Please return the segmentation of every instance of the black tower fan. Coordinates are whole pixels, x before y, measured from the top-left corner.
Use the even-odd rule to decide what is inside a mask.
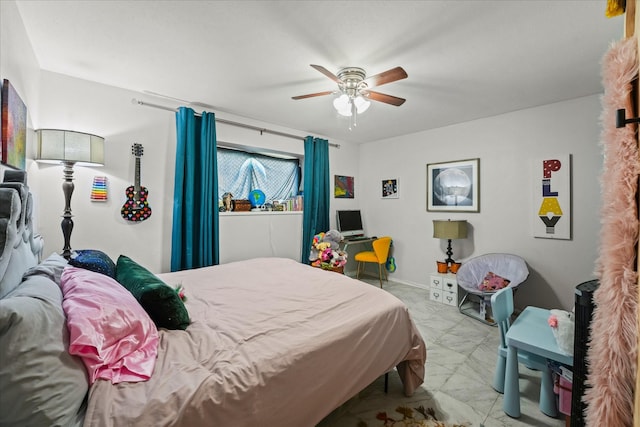
[[[586,378],[588,373],[587,360],[586,361],[590,338],[590,325],[594,308],[593,299],[593,295],[599,284],[599,280],[591,280],[580,284],[576,286],[575,295],[575,319],[574,342],[574,356],[571,409],[571,427],[582,427],[585,425],[584,420],[584,414],[585,404],[581,401],[586,389]]]

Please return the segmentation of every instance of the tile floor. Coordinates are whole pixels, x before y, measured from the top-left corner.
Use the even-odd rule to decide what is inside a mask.
[[[534,426],[564,427],[565,423],[564,414],[557,419],[546,416],[538,409],[538,400],[540,380],[538,373],[520,365],[521,417],[517,419],[511,418],[502,411],[502,395],[496,392],[491,386],[496,359],[496,351],[499,341],[498,328],[484,324],[460,313],[457,308],[430,301],[428,291],[399,283],[385,282],[384,288],[406,304],[427,345],[427,356],[425,382],[410,398],[404,396],[398,375],[393,372],[389,374],[389,389],[386,395],[383,390],[385,382],[382,377],[332,413],[320,423],[317,427],[357,427],[359,421],[365,421],[369,427],[378,427],[382,422],[375,419],[376,413],[383,410],[390,414],[395,414],[395,408],[400,405],[433,407],[440,421],[455,422],[468,422],[473,427]],[[363,279],[369,283],[378,287],[378,279]]]

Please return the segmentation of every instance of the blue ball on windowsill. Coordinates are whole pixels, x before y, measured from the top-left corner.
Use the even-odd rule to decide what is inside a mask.
[[[254,189],[256,190],[252,190],[249,194],[249,200],[251,204],[251,207],[254,208],[264,205],[266,198],[264,192],[258,189]]]

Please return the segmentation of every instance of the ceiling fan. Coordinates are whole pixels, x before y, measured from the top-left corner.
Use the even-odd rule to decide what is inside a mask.
[[[391,69],[367,78],[365,70],[358,67],[347,67],[340,69],[336,76],[323,66],[311,64],[312,67],[326,76],[338,84],[338,91],[327,91],[291,97],[296,100],[320,96],[329,95],[341,92],[341,96],[334,100],[334,106],[340,115],[352,117],[352,125],[355,126],[355,117],[357,113],[363,113],[368,108],[370,104],[369,100],[381,102],[396,106],[402,105],[406,100],[401,98],[371,90],[368,88],[379,86],[406,78],[408,76],[405,70],[401,67],[396,67]]]

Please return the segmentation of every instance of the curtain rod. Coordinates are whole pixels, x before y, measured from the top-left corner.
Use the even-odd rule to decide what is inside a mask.
[[[237,122],[219,118],[216,117],[216,122],[258,131],[261,135],[264,133],[268,133],[276,135],[300,140],[304,141],[306,139],[300,136],[259,127]],[[143,106],[147,106],[164,110],[176,112],[178,111],[177,109],[143,101],[133,98],[132,103]],[[340,144],[332,143],[328,145],[336,148],[340,148]],[[201,113],[195,113],[196,116],[201,116]]]

